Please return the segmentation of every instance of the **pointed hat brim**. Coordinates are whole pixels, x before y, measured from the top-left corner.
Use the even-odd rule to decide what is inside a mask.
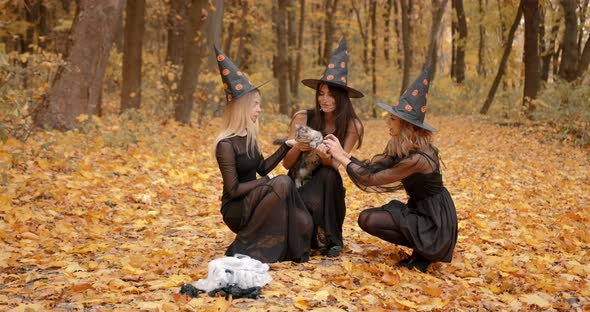
[[[419,120],[416,120],[414,115],[407,114],[400,110],[397,110],[387,104],[379,102],[375,103],[377,105],[388,112],[411,124],[432,132],[438,132],[435,128],[428,124]]]
[[[334,82],[318,79],[305,79],[301,81],[304,85],[315,90],[317,90],[318,86],[325,83],[325,84],[341,88],[346,90],[350,98],[360,98],[365,97],[363,93],[353,88]]]

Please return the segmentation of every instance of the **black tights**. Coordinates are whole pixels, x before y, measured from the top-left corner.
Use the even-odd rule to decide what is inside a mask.
[[[370,208],[360,213],[358,220],[359,226],[366,232],[391,243],[408,247],[413,248],[409,241],[407,240],[399,230],[399,223],[391,214],[382,208]],[[419,254],[414,250],[412,256],[405,259],[400,262],[401,265],[410,268],[408,269],[416,268],[422,272],[426,272],[428,267],[431,262]]]
[[[371,208],[361,212],[358,219],[359,226],[366,232],[394,244],[406,246],[411,248],[412,246],[399,230],[399,223],[393,218],[391,214],[382,208]]]

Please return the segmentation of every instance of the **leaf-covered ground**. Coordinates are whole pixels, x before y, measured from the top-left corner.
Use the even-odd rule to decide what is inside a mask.
[[[234,236],[223,223],[219,211],[222,183],[210,146],[220,123],[216,118],[200,128],[154,123],[132,114],[129,121],[91,118],[78,132],[37,133],[25,143],[10,138],[0,148],[0,311],[92,311],[115,310],[180,311],[266,310],[271,311],[306,310],[326,311],[435,310],[590,310],[590,230],[590,152],[565,145],[546,143],[542,133],[524,127],[508,128],[478,117],[430,117],[428,121],[441,131],[435,136],[446,167],[443,172],[445,183],[453,196],[458,210],[460,234],[452,263],[432,265],[427,274],[399,267],[396,263],[410,251],[384,242],[361,231],[355,220],[364,208],[380,205],[394,198],[405,200],[405,193],[367,194],[359,190],[346,178],[348,212],[344,226],[345,248],[341,257],[331,259],[315,254],[307,264],[281,263],[271,265],[272,282],[264,288],[259,300],[212,298],[202,295],[194,300],[178,294],[180,284],[206,277],[208,261],[222,256]],[[360,159],[382,151],[387,137],[384,121],[365,121],[366,140],[362,149],[353,153]],[[273,150],[272,139],[286,135],[288,119],[267,115],[262,122],[262,148],[267,154]],[[274,173],[285,173],[278,167]]]

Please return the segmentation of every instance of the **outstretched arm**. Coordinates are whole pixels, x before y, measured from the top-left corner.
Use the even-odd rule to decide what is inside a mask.
[[[334,160],[343,165],[346,168],[351,161],[350,159],[351,155],[346,151],[344,149],[341,145],[337,137],[331,134],[330,134],[325,137],[324,144],[328,145],[329,152],[332,156]]]
[[[344,150],[335,136],[329,134],[325,141],[328,146],[333,157],[344,165],[349,176],[358,186],[381,186],[400,181],[405,178],[414,173],[427,171],[427,163],[420,154],[414,154],[405,158],[399,162],[391,163],[390,167],[373,170],[374,168],[366,165],[361,162],[354,159]]]
[[[272,155],[265,159],[261,161],[257,169],[258,174],[264,176],[274,169],[285,156],[289,151],[297,142],[293,139],[289,139],[279,147]]]
[[[363,128],[362,123],[358,120],[354,120],[349,123],[347,129],[346,136],[344,140],[341,145],[343,149],[350,159],[350,153],[354,147],[359,141],[359,133],[363,133]],[[332,159],[332,166],[337,169],[341,162],[336,159]],[[345,169],[348,164],[344,164]]]

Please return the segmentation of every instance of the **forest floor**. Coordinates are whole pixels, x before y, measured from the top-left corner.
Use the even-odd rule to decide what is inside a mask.
[[[194,299],[178,294],[181,284],[207,277],[207,262],[222,256],[235,235],[224,225],[219,211],[222,183],[211,146],[221,120],[217,118],[198,128],[153,122],[134,114],[130,120],[90,118],[80,130],[71,132],[37,132],[24,143],[10,137],[0,148],[0,311],[222,311],[231,310],[268,311],[311,310],[322,311],[459,310],[590,310],[590,150],[548,140],[547,132],[525,126],[508,128],[488,118],[475,116],[429,117],[427,121],[440,131],[435,138],[444,162],[443,177],[456,205],[459,221],[459,237],[452,262],[432,264],[426,274],[398,266],[397,262],[411,251],[382,241],[363,232],[355,221],[364,208],[381,205],[393,199],[406,200],[406,193],[368,194],[356,188],[342,170],[347,191],[347,214],[344,226],[345,247],[342,255],[334,259],[315,254],[308,263],[271,263],[272,281],[263,288],[259,300],[200,296]],[[366,120],[364,146],[353,154],[361,160],[382,151],[388,137],[383,120]],[[266,155],[275,150],[272,139],[286,136],[288,119],[269,115],[261,121],[261,146]],[[286,173],[280,167],[272,173]]]

